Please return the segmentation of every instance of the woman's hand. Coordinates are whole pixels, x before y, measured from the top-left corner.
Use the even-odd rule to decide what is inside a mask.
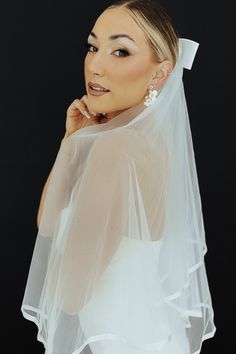
[[[80,99],[75,99],[68,108],[67,110],[66,123],[66,132],[65,136],[69,136],[77,130],[86,126],[91,125],[97,124],[96,115],[96,113],[91,110],[88,103],[87,95],[85,95]]]

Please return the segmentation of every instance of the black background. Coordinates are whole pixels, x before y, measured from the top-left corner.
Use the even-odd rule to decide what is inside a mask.
[[[41,0],[40,2],[16,0],[0,4],[0,39],[1,97],[0,114],[1,119],[0,138],[2,192],[1,209],[2,224],[1,233],[2,246],[1,259],[2,283],[1,287],[3,316],[2,353],[44,353],[43,345],[36,340],[37,329],[36,325],[24,319],[20,311],[37,230],[36,220],[39,201],[44,184],[53,164],[65,131],[66,109],[75,98],[81,98],[85,93],[83,71],[83,62],[86,52],[83,45],[97,17],[112,1],[68,1]],[[235,99],[235,40],[234,36],[235,22],[233,11],[226,2],[210,0],[206,1],[162,0],[176,24],[180,37],[189,38],[200,43],[191,71],[184,70],[184,82],[194,145],[200,188],[208,249],[205,260],[215,313],[215,321],[217,328],[216,337],[203,343],[202,354],[229,353],[234,352],[234,298],[233,285],[235,277],[235,238],[233,233],[235,222],[235,137],[233,103]]]

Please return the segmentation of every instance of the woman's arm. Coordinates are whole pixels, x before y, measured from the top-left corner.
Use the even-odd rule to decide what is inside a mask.
[[[52,168],[47,179],[45,184],[43,190],[40,201],[39,206],[37,217],[37,226],[39,229],[40,219],[41,221],[42,212],[44,205],[45,200],[48,188],[48,187],[50,180],[53,168],[52,166]],[[65,139],[70,135],[66,132],[61,142],[61,145]]]
[[[89,107],[88,102],[87,95],[85,95],[80,99],[75,99],[70,105],[67,110],[66,119],[66,132],[60,144],[75,131],[85,126],[90,125],[97,124],[96,113],[91,111]],[[39,208],[37,216],[37,225],[39,229],[39,227],[45,200],[53,168],[53,166],[44,186],[40,201]]]

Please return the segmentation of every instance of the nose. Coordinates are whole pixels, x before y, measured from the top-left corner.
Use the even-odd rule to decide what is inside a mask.
[[[87,54],[85,64],[87,68],[87,72],[88,71],[91,73],[89,74],[102,76],[104,75],[105,67],[105,58],[101,51],[96,51],[98,52],[94,52],[91,54]]]

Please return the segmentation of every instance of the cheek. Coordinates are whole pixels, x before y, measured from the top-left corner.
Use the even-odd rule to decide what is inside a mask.
[[[136,59],[138,60],[131,60],[121,67],[119,69],[117,66],[115,71],[114,69],[114,79],[112,85],[117,95],[128,100],[132,99],[140,99],[141,96],[145,95],[149,78],[150,78],[150,64],[146,61]]]
[[[142,60],[138,59],[134,59],[136,60],[131,60],[120,66],[121,67],[117,66],[114,70],[114,83],[117,83],[117,86],[122,84],[122,89],[128,88],[132,86],[134,90],[143,90],[146,84],[149,77],[150,65],[147,61]]]
[[[84,60],[84,74],[87,74],[87,70],[88,72],[87,68],[88,62],[89,64],[88,56],[86,56]]]
[[[90,103],[94,110],[108,112],[110,112],[121,109],[125,109],[141,100],[145,96],[147,87],[148,80],[150,79],[150,72],[151,64],[146,58],[140,57],[131,57],[126,60],[121,58],[111,61],[107,60],[103,67],[103,71],[104,77],[109,85],[111,92],[110,94],[99,99],[91,97],[89,97]],[[84,73],[90,75],[89,66],[89,58],[87,57],[84,61]]]

